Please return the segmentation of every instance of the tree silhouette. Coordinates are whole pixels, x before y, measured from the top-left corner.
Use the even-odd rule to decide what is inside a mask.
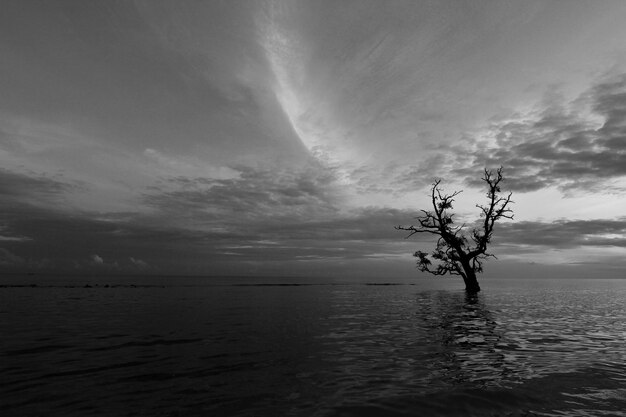
[[[421,210],[423,214],[417,217],[418,225],[404,226],[396,226],[397,230],[410,231],[408,238],[417,233],[427,233],[439,236],[434,252],[430,254],[418,250],[414,254],[417,259],[418,270],[436,275],[459,275],[463,278],[467,292],[475,293],[481,290],[477,280],[476,274],[483,271],[483,262],[486,258],[495,256],[487,252],[487,247],[491,240],[495,223],[502,218],[513,219],[513,211],[508,207],[512,202],[510,193],[506,196],[501,195],[500,183],[503,179],[502,166],[495,172],[485,169],[482,179],[488,186],[487,198],[489,203],[485,205],[475,205],[481,210],[479,226],[471,230],[469,239],[466,235],[467,228],[465,224],[455,225],[452,212],[454,199],[463,191],[456,191],[451,194],[444,194],[440,186],[441,180],[436,180],[431,189],[431,198],[433,210]]]

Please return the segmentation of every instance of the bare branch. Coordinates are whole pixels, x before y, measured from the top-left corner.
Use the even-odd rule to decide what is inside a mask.
[[[417,225],[403,226],[395,226],[397,230],[409,231],[408,238],[418,233],[427,233],[439,236],[435,251],[430,255],[421,251],[415,252],[414,256],[418,258],[417,265],[420,271],[430,273],[434,275],[461,275],[466,282],[466,287],[475,291],[479,290],[475,274],[483,271],[483,261],[494,256],[486,252],[488,245],[491,241],[494,226],[497,221],[503,219],[513,219],[513,210],[509,207],[512,203],[512,193],[502,197],[500,184],[503,179],[502,166],[495,171],[484,169],[482,180],[487,184],[487,205],[476,204],[482,219],[480,228],[472,230],[470,236],[473,247],[468,247],[468,239],[465,234],[466,224],[454,225],[454,213],[449,212],[453,207],[454,199],[463,191],[455,191],[447,195],[440,186],[442,180],[436,180],[432,185],[430,194],[433,211],[421,210],[422,215],[416,217]]]
[[[408,238],[417,233],[424,233],[439,234],[437,231],[433,230],[423,229],[419,229],[414,226],[395,226],[395,229],[398,230],[410,231],[410,234],[404,238]]]

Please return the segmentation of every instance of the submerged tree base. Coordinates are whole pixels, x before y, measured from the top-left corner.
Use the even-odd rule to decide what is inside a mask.
[[[467,283],[466,281],[466,286],[465,291],[470,294],[472,294],[477,293],[481,291],[481,289],[478,283]]]
[[[465,287],[466,292],[470,294],[479,292],[481,290],[477,278],[476,273],[470,270],[465,272],[461,272],[460,274],[462,277],[465,284],[466,288]]]

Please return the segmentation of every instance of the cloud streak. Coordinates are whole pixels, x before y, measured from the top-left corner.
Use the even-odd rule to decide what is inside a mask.
[[[504,244],[527,245],[538,247],[565,248],[575,248],[585,246],[593,246],[604,247],[608,246],[621,247],[626,247],[626,217],[617,219],[571,220],[560,220],[552,222],[534,222],[530,221],[507,223],[499,226],[497,242]]]

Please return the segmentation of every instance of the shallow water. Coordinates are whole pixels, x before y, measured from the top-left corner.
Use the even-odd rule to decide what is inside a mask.
[[[626,416],[626,291],[626,280],[574,280],[482,281],[483,292],[476,297],[467,297],[456,280],[369,281],[261,279],[4,277],[0,279],[0,413],[4,416],[54,415],[221,416],[371,416],[457,415]]]

